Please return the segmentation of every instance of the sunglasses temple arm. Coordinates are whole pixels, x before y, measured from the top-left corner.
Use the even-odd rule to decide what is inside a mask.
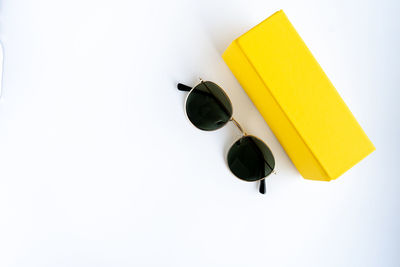
[[[261,179],[263,180],[260,180],[259,188],[259,192],[262,194],[265,194],[266,192],[266,184],[265,179]]]
[[[183,91],[190,91],[192,88],[189,86],[179,83],[177,85],[178,90]]]

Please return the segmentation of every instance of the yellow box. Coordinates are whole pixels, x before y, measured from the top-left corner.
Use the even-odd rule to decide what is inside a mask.
[[[308,179],[329,181],[338,177],[373,151],[374,147],[326,75],[290,22],[283,11],[278,11],[268,18],[232,42],[223,55],[224,60],[259,111],[303,177]]]

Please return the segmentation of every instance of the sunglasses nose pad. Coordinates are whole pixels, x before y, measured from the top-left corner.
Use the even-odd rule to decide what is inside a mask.
[[[221,120],[220,120],[216,122],[217,123],[215,124],[219,126],[224,124],[225,122]]]

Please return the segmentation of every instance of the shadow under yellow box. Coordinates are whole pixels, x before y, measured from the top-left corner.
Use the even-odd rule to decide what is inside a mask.
[[[327,181],[337,178],[373,151],[375,148],[348,108],[324,72],[282,10],[277,12],[232,42],[223,55],[224,60],[272,130],[302,176],[307,179]]]

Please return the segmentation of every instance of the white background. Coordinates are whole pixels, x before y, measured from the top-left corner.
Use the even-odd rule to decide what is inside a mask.
[[[0,8],[0,35],[5,51],[3,90],[0,102],[0,266],[247,266],[400,266],[400,219],[399,215],[400,193],[399,157],[400,115],[399,71],[400,63],[400,6],[396,0],[376,1],[193,1],[11,0],[2,0]],[[231,41],[279,9],[283,9],[326,72],[376,147],[376,151],[337,180],[329,183],[303,180],[222,59],[221,54]],[[185,117],[183,107],[185,93],[176,90],[175,84],[181,81],[193,86],[199,77],[213,81],[225,88],[234,105],[234,115],[247,131],[263,139],[275,154],[279,174],[267,180],[268,193],[264,196],[257,192],[257,185],[235,179],[226,166],[224,154],[240,133],[231,125],[210,134],[193,127]]]

